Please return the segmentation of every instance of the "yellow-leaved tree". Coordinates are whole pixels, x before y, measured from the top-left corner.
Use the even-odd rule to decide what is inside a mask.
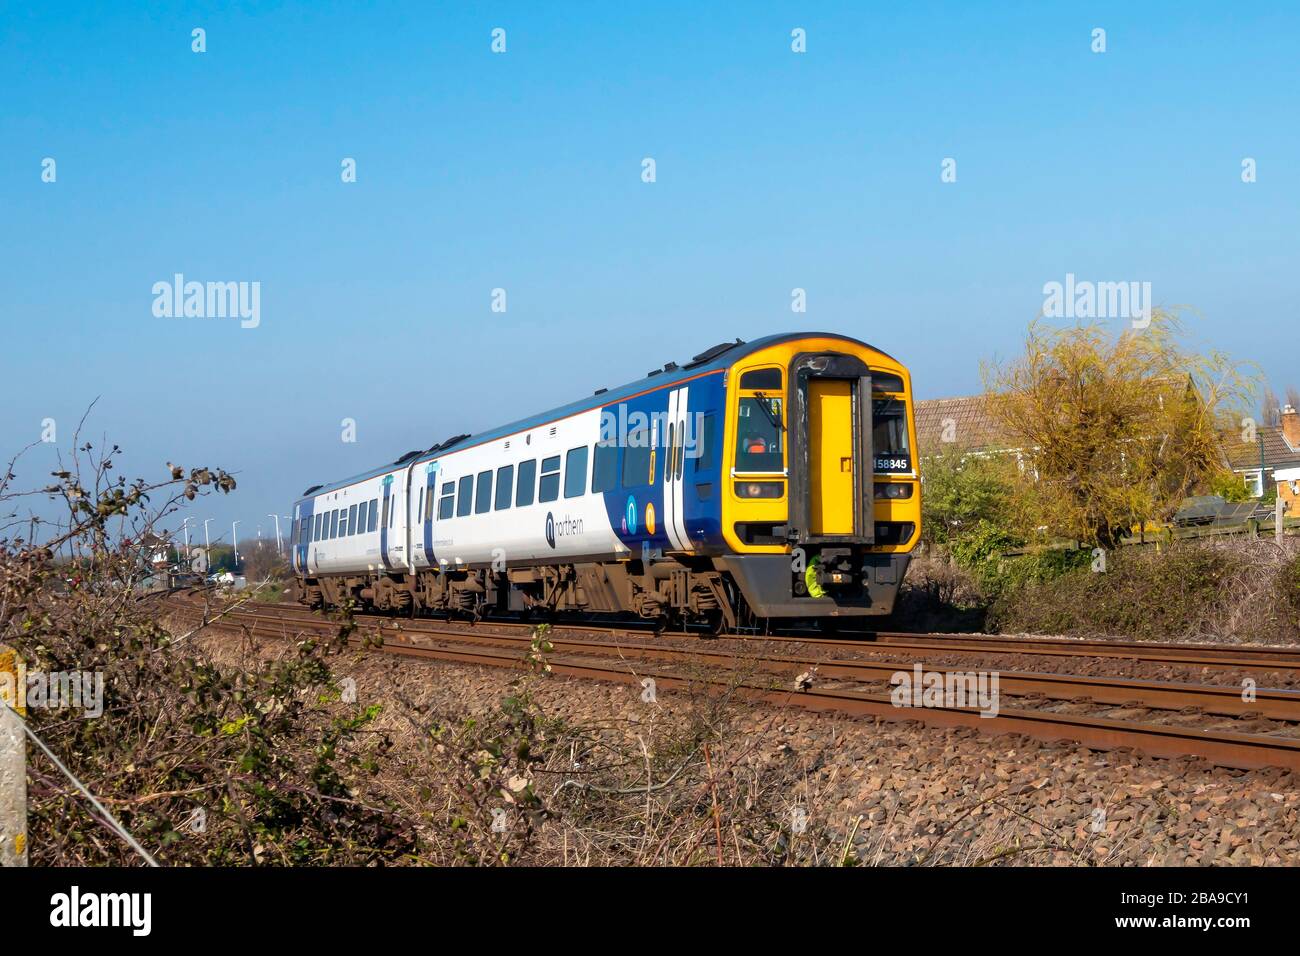
[[[1169,519],[1185,497],[1203,489],[1226,468],[1218,435],[1238,422],[1253,390],[1253,379],[1222,352],[1199,354],[1180,345],[1178,318],[1157,308],[1147,328],[1128,328],[1116,335],[1097,323],[1057,329],[1037,321],[1030,326],[1023,355],[1011,361],[984,365],[987,409],[1023,464],[1015,486],[1014,507],[1028,537],[1064,537],[1109,549],[1138,522]]]

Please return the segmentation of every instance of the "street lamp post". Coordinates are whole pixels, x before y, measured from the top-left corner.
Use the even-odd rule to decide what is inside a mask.
[[[267,515],[275,520],[275,530],[277,549],[277,554],[282,553],[282,545],[279,520],[279,515],[277,514]]]
[[[237,520],[232,522],[233,559],[234,567],[234,573],[238,575],[238,568],[239,558],[237,542],[237,526],[240,522]]]
[[[191,518],[185,517],[183,524],[183,528],[185,547],[186,564],[189,564],[189,554],[190,550],[189,545],[188,525]]]

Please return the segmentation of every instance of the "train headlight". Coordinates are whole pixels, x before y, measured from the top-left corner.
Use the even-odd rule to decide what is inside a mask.
[[[874,498],[896,500],[910,498],[914,492],[912,483],[881,482],[874,485]]]
[[[735,483],[735,494],[741,498],[761,498],[774,499],[782,497],[784,493],[784,483],[779,481],[740,481]]]

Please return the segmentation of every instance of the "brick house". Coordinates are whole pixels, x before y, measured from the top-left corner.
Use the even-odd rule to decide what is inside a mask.
[[[1242,477],[1252,496],[1258,497],[1276,485],[1278,496],[1289,503],[1297,501],[1297,487],[1300,483],[1300,414],[1291,404],[1282,408],[1277,425],[1261,425],[1256,427],[1255,442],[1244,442],[1240,434],[1229,436],[1224,445],[1224,453],[1230,468]],[[1298,509],[1293,505],[1290,510],[1294,514]]]

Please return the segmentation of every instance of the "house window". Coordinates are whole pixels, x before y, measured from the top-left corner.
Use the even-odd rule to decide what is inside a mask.
[[[1248,493],[1252,497],[1262,497],[1263,493],[1263,487],[1262,472],[1259,470],[1251,472],[1246,472],[1243,476]]]

